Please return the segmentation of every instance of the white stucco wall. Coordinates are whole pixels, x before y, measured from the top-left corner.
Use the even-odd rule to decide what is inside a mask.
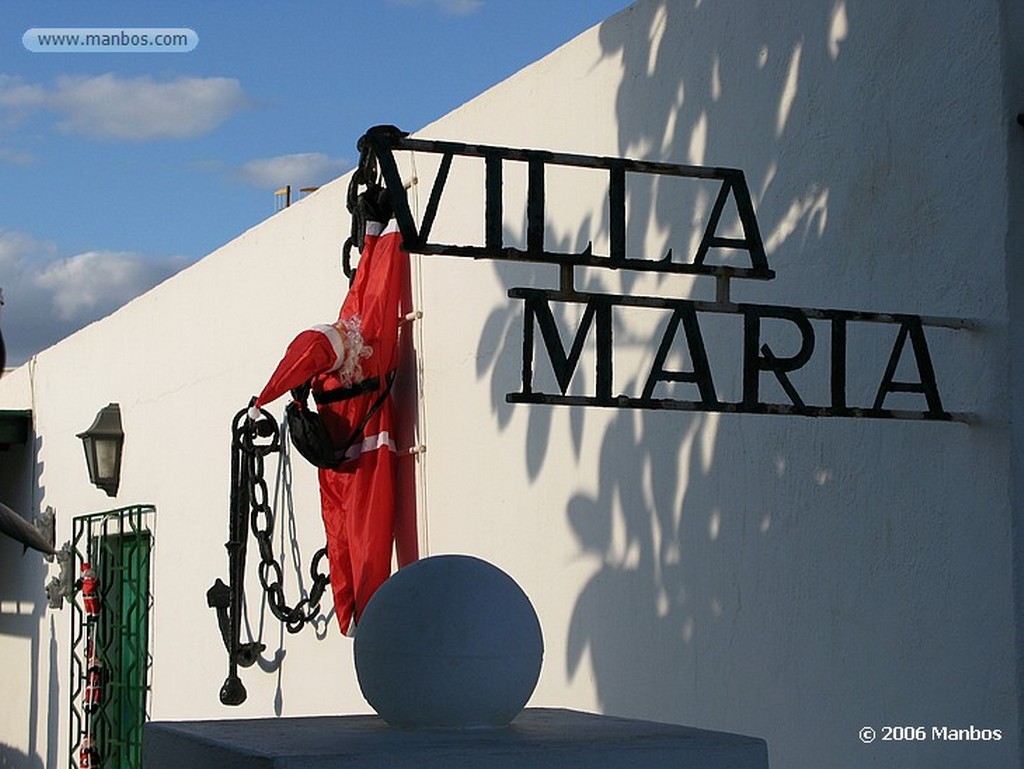
[[[919,313],[976,319],[976,330],[927,332],[944,405],[977,415],[971,425],[509,406],[504,393],[519,390],[522,307],[505,296],[511,286],[556,286],[557,270],[440,258],[419,262],[425,455],[420,466],[428,552],[472,552],[513,574],[536,604],[546,637],[545,667],[533,702],[736,731],[767,738],[773,767],[1010,766],[1020,761],[1015,597],[1019,468],[1010,353],[1019,345],[1017,277],[1011,255],[1021,248],[1020,183],[1009,170],[1020,157],[1020,83],[1003,75],[1022,47],[1002,1],[947,5],[929,16],[900,5],[802,0],[781,8],[738,3],[642,2],[418,133],[431,138],[743,168],[776,280],[733,287],[734,299],[798,306]],[[334,316],[343,287],[337,256],[347,228],[343,178],[265,222],[118,312],[37,356],[31,384],[26,368],[0,381],[0,408],[33,408],[39,442],[33,503],[57,507],[65,540],[74,514],[134,503],[156,504],[152,718],[163,719],[363,712],[347,642],[328,621],[325,636],[282,636],[269,616],[263,637],[271,651],[283,649],[279,672],[243,671],[248,703],[229,712],[216,699],[227,663],[204,591],[227,571],[228,422],[267,376],[296,331]],[[34,665],[36,728],[13,717],[0,720],[0,741],[31,755],[63,755],[66,725],[55,739],[44,716],[64,711],[66,698],[67,618],[40,610],[29,613],[40,634],[13,633],[9,615],[0,614],[0,648]],[[630,248],[686,253],[710,203],[672,185],[630,187]],[[549,178],[547,241],[567,249],[608,243],[603,181],[580,173]],[[110,400],[121,403],[127,440],[121,490],[114,501],[88,485],[76,436]],[[482,183],[472,168],[456,165],[435,230],[438,241],[470,242],[481,238]],[[635,313],[616,327],[616,388],[635,388],[649,369],[665,317]],[[998,743],[860,743],[858,729],[885,725],[1001,729]],[[707,279],[658,280],[589,270],[576,284],[607,291],[713,298]],[[322,540],[313,470],[296,459],[293,489],[299,541],[306,559]],[[850,346],[851,391],[875,388],[896,332],[893,326]],[[739,352],[734,326],[709,323],[704,332],[722,388],[737,386]],[[522,200],[512,172],[505,188],[509,237],[522,230]],[[418,155],[414,207],[425,209],[432,162]],[[586,392],[594,360],[585,352],[572,388]],[[811,371],[794,382],[813,393]]]

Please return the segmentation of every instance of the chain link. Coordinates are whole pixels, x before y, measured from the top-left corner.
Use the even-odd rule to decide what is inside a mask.
[[[285,602],[283,568],[274,553],[272,541],[275,524],[275,514],[268,502],[269,496],[264,474],[264,458],[267,454],[280,451],[279,432],[275,421],[268,416],[255,422],[243,418],[236,432],[235,445],[242,453],[243,485],[248,501],[251,530],[259,548],[261,561],[258,568],[258,576],[273,615],[284,624],[290,633],[297,633],[308,623],[313,622],[320,613],[320,602],[329,583],[329,573],[321,570],[321,563],[327,554],[326,547],[320,548],[311,558],[310,573],[312,585],[307,596],[301,598],[293,608]],[[271,439],[264,443],[256,441],[259,437]]]

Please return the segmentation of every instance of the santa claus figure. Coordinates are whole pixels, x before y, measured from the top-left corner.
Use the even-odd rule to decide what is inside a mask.
[[[87,649],[86,685],[84,694],[83,709],[88,714],[94,714],[98,712],[102,699],[103,665],[95,651],[94,644],[90,639]]]
[[[99,769],[101,765],[99,754],[97,749],[94,744],[93,740],[90,736],[86,735],[83,739],[80,750],[79,761],[79,769]]]
[[[321,418],[334,445],[343,451],[335,466],[318,469],[323,521],[326,533],[331,582],[337,619],[344,634],[353,635],[358,617],[375,590],[390,574],[396,515],[395,480],[397,470],[393,403],[386,393],[398,365],[398,343],[402,289],[408,267],[408,254],[403,248],[397,226],[389,214],[366,222],[366,234],[356,275],[334,323],[315,326],[297,335],[249,412],[252,419],[260,419],[259,408],[308,382]],[[415,553],[399,547],[399,565],[415,560]]]
[[[80,577],[76,585],[81,591],[86,614],[88,621],[94,621],[98,618],[100,611],[100,605],[99,582],[95,572],[90,563],[82,562]]]

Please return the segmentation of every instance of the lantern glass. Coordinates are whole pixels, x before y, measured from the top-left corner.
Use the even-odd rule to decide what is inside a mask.
[[[94,443],[96,459],[96,472],[97,480],[109,481],[115,477],[117,470],[116,462],[117,456],[117,445],[115,440],[107,439],[96,439]]]

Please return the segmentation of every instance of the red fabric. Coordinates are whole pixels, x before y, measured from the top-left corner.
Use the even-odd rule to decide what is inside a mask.
[[[319,469],[320,494],[336,616],[342,632],[346,634],[380,584],[389,576],[396,529],[396,479],[399,464],[395,451],[395,407],[390,396],[370,418],[362,431],[363,439],[349,450],[350,457],[335,470]],[[408,269],[408,254],[402,248],[398,231],[366,237],[354,281],[338,314],[344,328],[357,327],[369,355],[360,360],[361,380],[378,376],[382,387],[399,362],[398,332]],[[296,337],[257,402],[261,406],[312,377],[313,394],[355,384],[341,379],[336,354],[325,334],[312,329]],[[327,430],[341,446],[380,396],[380,389],[345,400],[317,406]],[[399,567],[416,559],[414,507],[403,504],[404,525],[400,525]]]
[[[377,589],[390,575],[395,517],[395,454],[386,446],[377,450],[366,452],[337,471],[319,469],[322,516],[326,535],[332,588],[337,619],[343,633],[347,633]]]
[[[381,583],[389,576],[396,517],[395,481],[397,472],[393,400],[389,397],[369,420],[363,430],[363,444],[355,446],[349,452],[358,454],[335,470],[319,470],[323,520],[326,533],[336,616],[343,632],[347,631]],[[393,231],[380,236],[366,236],[354,282],[339,312],[339,321],[358,319],[363,341],[373,351],[361,365],[364,378],[378,377],[383,385],[388,374],[397,368],[399,317],[403,281],[408,267],[408,255],[401,247],[401,235]],[[330,434],[339,442],[346,438],[380,396],[377,390],[346,400],[321,406],[319,410]],[[341,385],[333,371],[313,379],[313,391],[328,391]]]
[[[283,357],[266,385],[257,398],[255,406],[261,406],[273,401],[285,393],[303,384],[312,377],[334,366],[337,358],[336,353],[325,333],[316,329],[310,329],[302,332],[290,343]]]

